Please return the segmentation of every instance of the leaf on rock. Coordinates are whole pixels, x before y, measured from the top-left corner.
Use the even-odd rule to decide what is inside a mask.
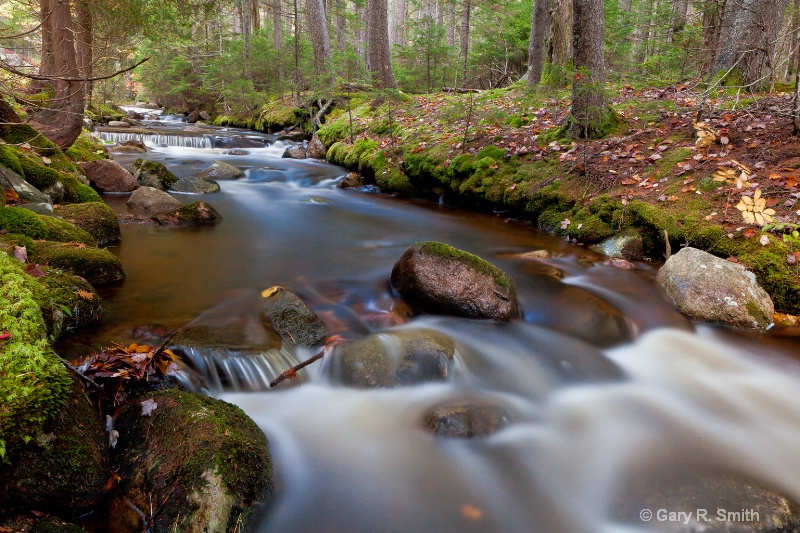
[[[42,277],[47,274],[40,268],[38,264],[27,264],[25,269],[25,273],[33,277]]]
[[[21,247],[14,245],[14,257],[19,261],[23,263],[27,263],[27,250],[25,245]]]
[[[157,402],[151,398],[141,402],[142,416],[150,416],[155,410],[158,406]]]
[[[283,289],[283,287],[279,286],[274,286],[264,290],[261,294],[262,298],[268,298],[272,296]]]

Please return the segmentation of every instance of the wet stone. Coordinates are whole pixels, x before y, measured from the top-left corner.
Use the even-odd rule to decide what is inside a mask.
[[[488,436],[494,433],[509,423],[506,413],[499,406],[479,401],[467,401],[463,402],[453,402],[437,406],[428,410],[425,415],[424,426],[438,437],[467,439]]]

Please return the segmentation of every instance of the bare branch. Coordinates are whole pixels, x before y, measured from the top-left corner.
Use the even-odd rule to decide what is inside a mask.
[[[92,77],[63,77],[56,75],[37,75],[25,73],[18,70],[5,62],[0,61],[0,69],[5,70],[13,74],[30,79],[44,81],[86,82],[90,81],[107,80],[134,69],[141,65],[151,58],[147,57],[129,67],[117,71],[109,75]]]

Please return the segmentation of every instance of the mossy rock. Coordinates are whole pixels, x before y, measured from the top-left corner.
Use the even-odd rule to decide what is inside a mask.
[[[31,126],[24,124],[13,124],[0,126],[0,136],[4,141],[10,145],[14,145],[14,149],[26,144],[39,155],[48,157],[51,161],[50,165],[54,170],[69,172],[75,172],[75,166],[66,156],[60,148]]]
[[[445,380],[449,377],[455,350],[454,342],[446,335],[432,330],[410,329],[390,333],[374,334],[354,342],[339,347],[333,355],[327,369],[331,378],[347,386],[363,388],[383,388]]]
[[[130,167],[130,172],[139,184],[139,185],[153,187],[165,191],[171,189],[178,179],[165,165],[159,162],[137,158]]]
[[[86,231],[96,239],[97,246],[104,246],[120,239],[120,229],[119,220],[115,212],[109,206],[102,202],[87,202],[78,204],[55,206],[54,211],[55,216],[64,220]]]
[[[108,158],[104,145],[94,137],[91,134],[88,130],[84,129],[72,146],[64,152],[73,162],[83,162],[94,161]]]
[[[64,220],[52,217],[38,215],[28,210],[15,207],[2,207],[0,211],[0,229],[4,229],[11,233],[21,234],[30,238],[62,242],[74,242],[94,246],[97,241],[89,233]]]
[[[12,450],[10,454],[10,464],[0,468],[0,481],[5,489],[0,497],[3,507],[12,507],[22,510],[35,510],[70,518],[78,517],[92,510],[105,494],[110,465],[107,442],[99,415],[81,384],[73,379],[66,402],[59,410],[57,415],[45,424],[41,431],[29,442]]]
[[[103,202],[101,196],[92,188],[82,183],[76,176],[70,175],[61,175],[60,180],[64,186],[64,190],[65,194],[64,199],[65,203]]]
[[[37,188],[41,190],[55,184],[60,178],[60,173],[44,165],[40,159],[30,156],[20,155],[19,159],[21,167],[23,170],[23,177],[30,183]]]
[[[225,402],[204,396],[172,389],[152,393],[124,407],[117,417],[116,424],[120,437],[114,452],[114,466],[121,476],[120,491],[140,509],[148,509],[151,501],[162,502],[162,507],[150,526],[150,531],[167,533],[173,531],[192,532],[245,530],[255,508],[271,500],[273,494],[272,465],[266,438],[256,424],[239,408]],[[148,417],[142,414],[142,401],[155,401],[155,409]]]
[[[28,249],[29,261],[65,270],[84,278],[94,286],[123,280],[125,274],[119,259],[107,250],[85,246],[80,244],[55,242],[42,240],[32,241]]]
[[[281,287],[273,287],[263,292],[263,310],[264,318],[271,324],[273,328],[285,341],[300,345],[313,346],[320,344],[324,341],[327,335],[327,331],[324,325],[314,311],[310,309],[300,297],[293,292]]]
[[[47,330],[49,339],[54,342],[63,335],[99,323],[103,310],[101,298],[89,282],[78,276],[47,267],[40,267],[46,275],[39,277],[29,277],[27,285],[40,308]]]
[[[0,331],[8,331],[10,338],[0,344],[0,463],[8,460],[8,452],[20,446],[39,432],[46,421],[50,420],[57,414],[68,395],[70,381],[65,369],[47,343],[46,329],[39,307],[27,285],[28,276],[24,274],[22,264],[14,258],[0,252]]]

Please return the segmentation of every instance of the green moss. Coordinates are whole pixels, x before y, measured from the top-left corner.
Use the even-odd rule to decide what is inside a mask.
[[[414,245],[421,253],[454,259],[464,263],[472,268],[493,278],[497,285],[503,287],[509,287],[513,282],[510,277],[501,270],[487,261],[473,254],[443,243],[432,241],[424,241]]]
[[[5,459],[7,450],[20,445],[26,439],[35,435],[42,427],[45,422],[57,414],[68,393],[70,381],[63,366],[47,343],[45,325],[39,308],[26,284],[26,276],[23,272],[21,263],[4,254],[0,254],[0,331],[9,331],[9,339],[0,344],[0,458]]]
[[[20,146],[27,143],[41,155],[51,156],[61,151],[56,144],[55,144],[34,128],[26,124],[7,124],[0,127],[0,137],[7,143],[13,145]]]
[[[14,207],[2,207],[0,211],[0,229],[4,229],[11,233],[17,233],[35,239],[43,239],[62,242],[75,242],[93,246],[96,242],[94,238],[85,231],[65,221],[51,217],[38,215],[26,209]]]
[[[109,206],[102,202],[87,202],[70,205],[62,205],[54,207],[54,215],[86,231],[96,239],[96,244],[100,246],[119,240],[120,236],[120,229],[119,220],[115,212]]]
[[[119,281],[126,277],[118,258],[107,250],[66,243],[36,240],[28,248],[29,259],[33,262],[40,263],[71,272],[86,279],[93,285]]]
[[[275,131],[295,125],[299,122],[298,116],[295,110],[288,102],[277,100],[263,105],[257,114],[255,121],[255,129],[262,131]]]
[[[132,173],[137,180],[141,185],[154,186],[159,183],[164,190],[170,189],[179,179],[163,164],[159,162],[137,158],[131,166]]]
[[[20,157],[20,152],[19,150],[7,145],[0,145],[0,164],[10,169],[19,175],[24,177],[24,171],[21,164]]]
[[[97,122],[107,122],[111,120],[115,120],[119,121],[127,116],[125,112],[119,107],[102,103],[95,103],[87,108],[85,111],[85,116],[90,119]]]
[[[384,151],[378,151],[369,162],[369,166],[374,172],[376,182],[378,186],[385,190],[407,195],[415,192],[415,189],[408,177],[399,169],[397,163],[390,163]]]
[[[48,337],[52,343],[65,334],[96,323],[102,311],[101,298],[90,284],[83,278],[48,267],[40,267],[47,275],[36,278],[28,277],[26,285],[40,309],[47,328]]]
[[[71,147],[64,152],[73,162],[81,162],[94,161],[108,158],[105,152],[103,145],[94,138],[88,130],[84,129],[81,134],[76,140]]]
[[[72,175],[61,175],[60,180],[64,186],[65,194],[64,199],[64,203],[102,202],[102,198],[95,190],[79,181],[78,178]]]
[[[35,187],[41,190],[54,185],[60,178],[60,174],[56,171],[42,164],[42,162],[36,158],[22,155],[19,159],[23,171],[22,175],[26,181]]]
[[[489,145],[480,150],[475,156],[475,160],[478,161],[482,160],[486,158],[490,158],[500,162],[506,155],[506,151],[497,147]]]

